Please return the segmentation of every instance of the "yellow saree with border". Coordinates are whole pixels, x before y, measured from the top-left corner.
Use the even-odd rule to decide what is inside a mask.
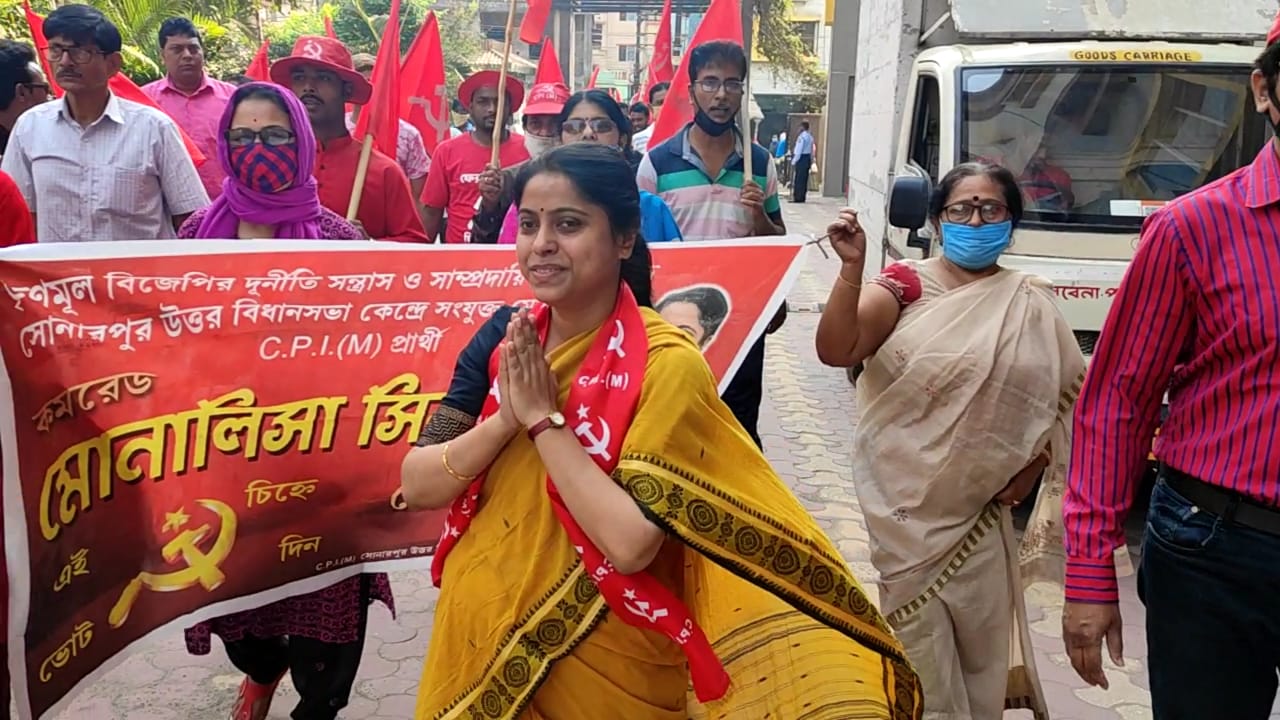
[[[918,679],[885,621],[868,600],[834,546],[776,474],[718,396],[709,367],[689,336],[642,308],[649,344],[643,391],[614,476],[653,522],[665,529],[669,539],[648,572],[679,595],[707,636],[732,679],[726,696],[702,706],[693,698],[682,649],[662,634],[623,623],[613,615],[583,567],[554,513],[545,488],[546,471],[531,441],[520,433],[490,467],[476,516],[447,559],[416,711],[418,720],[465,718],[507,720],[685,720],[689,718],[806,720],[917,719],[922,705]],[[596,333],[571,339],[549,355],[563,400]]]

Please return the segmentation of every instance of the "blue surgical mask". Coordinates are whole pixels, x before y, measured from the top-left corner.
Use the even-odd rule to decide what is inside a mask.
[[[1001,253],[1009,247],[1013,228],[1011,221],[976,226],[945,222],[941,224],[943,256],[962,269],[974,271],[985,269],[995,265]]]

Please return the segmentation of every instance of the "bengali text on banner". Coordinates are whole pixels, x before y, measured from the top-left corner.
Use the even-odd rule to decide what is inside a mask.
[[[0,252],[0,437],[4,471],[3,517],[8,584],[8,665],[20,714],[24,718],[48,717],[136,641],[156,632],[318,589],[361,571],[425,568],[441,528],[444,514],[406,512],[398,494],[400,462],[448,387],[456,357],[482,323],[501,306],[533,304],[510,247],[417,247],[393,244],[262,241],[192,243],[94,243],[27,246]],[[654,247],[654,297],[664,316],[696,337],[722,385],[768,324],[796,273],[803,240],[793,237]]]

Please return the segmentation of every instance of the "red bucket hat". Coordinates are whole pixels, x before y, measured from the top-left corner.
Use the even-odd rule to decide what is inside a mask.
[[[476,73],[467,78],[459,87],[458,99],[464,106],[469,108],[473,94],[482,87],[497,87],[500,77],[500,72],[491,70],[484,70]],[[510,101],[510,106],[506,110],[513,113],[523,105],[525,91],[522,82],[508,74],[506,78],[506,92]]]
[[[290,87],[293,68],[300,66],[313,66],[334,72],[344,81],[352,85],[352,95],[349,101],[354,104],[364,104],[371,98],[372,86],[362,75],[355,71],[351,53],[340,41],[331,38],[319,36],[300,36],[295,43],[292,53],[288,56],[277,61],[271,66],[269,75],[272,81],[285,87]]]
[[[559,115],[571,96],[569,89],[563,83],[542,83],[533,85],[531,89],[523,112],[524,116],[537,115]]]

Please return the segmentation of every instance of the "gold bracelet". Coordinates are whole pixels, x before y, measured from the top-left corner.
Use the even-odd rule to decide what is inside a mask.
[[[849,287],[853,289],[860,289],[863,285],[851,282],[844,278],[842,272],[837,272],[837,280]]]
[[[463,483],[470,483],[479,475],[466,476],[459,474],[450,464],[447,455],[449,447],[448,443],[443,445],[441,458],[443,467],[450,476],[456,480]]]

